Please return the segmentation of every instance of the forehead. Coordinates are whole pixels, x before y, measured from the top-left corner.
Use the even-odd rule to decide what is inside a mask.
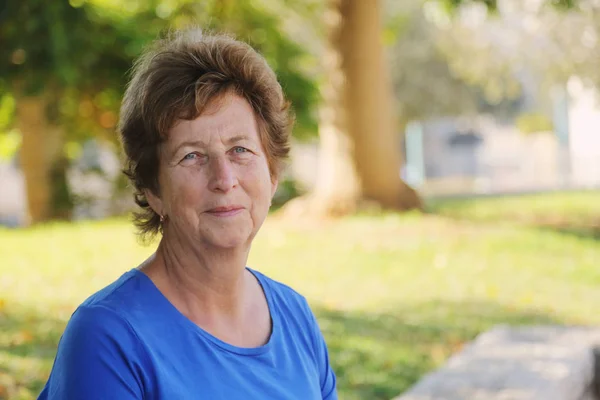
[[[212,101],[203,111],[199,116],[191,120],[177,120],[175,124],[169,131],[167,137],[167,143],[175,144],[192,139],[209,141],[217,135],[225,139],[231,136],[242,134],[256,140],[259,140],[257,123],[254,111],[248,102],[243,98],[237,95],[231,94],[226,94]]]

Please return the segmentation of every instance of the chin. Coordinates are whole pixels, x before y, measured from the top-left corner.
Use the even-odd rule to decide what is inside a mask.
[[[211,247],[217,249],[222,249],[226,250],[229,249],[231,250],[239,248],[243,246],[245,247],[248,243],[248,241],[234,241],[226,242],[220,241],[218,242],[210,242]]]
[[[207,243],[214,247],[221,248],[234,248],[247,245],[251,241],[252,235],[248,232],[228,232],[216,232],[208,237],[205,236]]]

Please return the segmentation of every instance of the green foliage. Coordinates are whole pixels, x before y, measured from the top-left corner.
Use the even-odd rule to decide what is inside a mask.
[[[457,8],[468,3],[481,3],[485,5],[489,10],[493,12],[497,10],[498,6],[498,0],[437,0],[442,2],[447,10],[447,11],[452,12]],[[576,9],[580,1],[578,0],[547,0],[546,4],[553,7],[564,10]]]
[[[504,120],[514,120],[523,106],[524,97],[530,97],[534,103],[539,103],[544,96],[548,97],[550,88],[557,84],[562,84],[572,76],[579,76],[588,81],[597,82],[597,65],[592,45],[584,39],[586,31],[595,38],[596,28],[592,17],[584,12],[562,12],[566,10],[577,10],[579,3],[591,5],[583,1],[543,0],[532,8],[509,1],[495,4],[480,0],[441,0],[434,2],[445,7],[431,7],[438,29],[437,41],[452,75],[470,86],[477,98],[477,111],[484,113],[491,112],[497,117]],[[549,127],[549,122],[540,116],[526,115],[519,121],[525,132]],[[515,25],[511,21],[516,16],[535,21],[539,28],[533,29]],[[454,16],[462,6],[478,5],[472,12]],[[534,95],[525,87],[532,79],[539,87]],[[543,42],[553,43],[552,49],[539,45]],[[575,32],[567,36],[563,32]],[[451,90],[453,98],[456,91]]]
[[[0,161],[8,161],[12,159],[16,154],[21,144],[21,136],[19,132],[15,130],[11,130],[5,133],[0,132]]]
[[[8,2],[1,15],[0,26],[0,41],[4,44],[0,49],[0,59],[7,61],[0,63],[0,75],[17,86],[20,93],[33,94],[51,89],[60,90],[65,87],[96,87],[105,85],[119,79],[120,71],[129,66],[128,59],[123,57],[118,39],[120,35],[109,21],[96,19],[90,15],[93,11],[88,7],[74,8],[65,0],[49,2],[41,0]],[[102,68],[108,66],[112,68]]]
[[[67,159],[72,161],[80,157],[82,153],[82,143],[78,141],[70,141],[66,143],[65,144],[63,151],[64,155]]]
[[[550,0],[549,2],[551,6],[553,6],[559,9],[567,10],[572,9],[576,9],[578,6],[580,2],[579,0]]]
[[[143,47],[166,30],[192,25],[228,31],[249,42],[262,52],[275,69],[288,96],[294,105],[298,120],[298,135],[314,134],[316,127],[313,109],[318,98],[315,80],[298,69],[308,53],[280,29],[280,19],[266,9],[255,6],[253,1],[247,0],[234,2],[210,0],[199,2],[188,0],[117,1],[111,0],[66,1],[25,0],[8,2],[0,14],[0,42],[4,44],[0,49],[0,72],[0,76],[11,83],[10,90],[17,95],[44,92],[52,97],[54,108],[50,113],[75,141],[98,135],[113,139],[120,101],[133,60],[141,53]]]
[[[110,103],[93,103],[88,107],[89,100],[106,90],[121,91],[125,84],[125,72],[131,65],[132,56],[129,52],[130,38],[120,25],[99,15],[96,8],[86,3],[76,7],[63,0],[49,2],[41,0],[9,1],[0,17],[0,41],[4,44],[0,49],[0,72],[0,76],[5,78],[6,87],[15,97],[42,94],[49,99],[48,117],[53,124],[61,125],[70,138],[83,138],[113,131],[119,104],[117,100]]]
[[[445,7],[447,11],[451,13],[459,7],[466,4],[471,3],[481,3],[485,5],[489,10],[493,12],[493,11],[497,10],[497,4],[498,0],[440,0]]]
[[[93,137],[116,142],[115,130],[121,100],[133,61],[151,41],[167,30],[183,28],[191,25],[228,31],[249,42],[261,51],[274,68],[286,93],[294,107],[298,120],[296,136],[313,136],[317,133],[314,109],[317,102],[316,80],[301,69],[308,53],[298,43],[283,32],[280,18],[265,7],[256,6],[253,0],[228,1],[210,0],[199,2],[192,0],[25,0],[0,3],[0,95],[0,135],[13,120],[16,100],[23,96],[43,96],[48,102],[47,112],[48,122],[65,132],[64,160],[72,160],[78,153],[77,143]],[[59,215],[65,216],[72,201],[65,176],[66,162],[60,162],[51,170],[52,200]],[[16,150],[14,136],[0,136],[0,156],[11,157]]]
[[[279,181],[278,187],[272,201],[272,209],[278,209],[286,203],[296,197],[300,196],[302,193],[301,189],[298,187],[298,183],[291,177],[288,176],[283,179]]]
[[[478,98],[476,92],[466,79],[462,79],[454,74],[450,67],[449,57],[440,50],[440,41],[436,34],[436,28],[426,16],[423,7],[418,1],[388,3],[386,11],[387,17],[386,32],[395,31],[395,35],[390,35],[390,39],[394,39],[390,48],[391,64],[396,66],[391,72],[396,98],[398,102],[400,119],[404,121],[425,119],[433,116],[461,114],[475,109]]]
[[[4,131],[9,128],[13,120],[15,109],[15,101],[13,96],[10,93],[6,92],[0,95],[0,135]]]
[[[551,131],[553,128],[553,124],[551,119],[547,116],[543,114],[539,113],[525,113],[518,116],[516,120],[516,125],[518,129],[522,132],[526,134],[545,131]]]
[[[2,93],[0,90],[0,161],[7,161],[13,158],[20,146],[21,142],[20,132],[10,128],[13,122],[15,107],[15,102],[14,98],[10,93],[6,92]]]

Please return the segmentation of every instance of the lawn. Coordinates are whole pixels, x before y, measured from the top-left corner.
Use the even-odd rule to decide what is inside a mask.
[[[338,221],[290,223],[272,215],[255,241],[249,265],[296,288],[309,299],[326,337],[338,379],[340,399],[388,399],[402,392],[427,372],[439,366],[467,341],[496,324],[600,324],[600,248],[598,224],[600,217],[600,192],[513,197],[500,199],[457,200],[430,203],[427,214],[396,214],[362,215]],[[57,223],[26,230],[0,230],[0,399],[34,399],[48,375],[59,337],[72,311],[85,298],[143,260],[153,249],[137,244],[131,225],[124,219],[71,224]]]

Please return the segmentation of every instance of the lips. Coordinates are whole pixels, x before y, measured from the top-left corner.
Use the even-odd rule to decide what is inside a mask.
[[[237,214],[244,210],[244,207],[236,205],[231,205],[233,206],[227,206],[217,207],[210,209],[205,213],[207,213],[214,216],[221,217],[232,216]]]

